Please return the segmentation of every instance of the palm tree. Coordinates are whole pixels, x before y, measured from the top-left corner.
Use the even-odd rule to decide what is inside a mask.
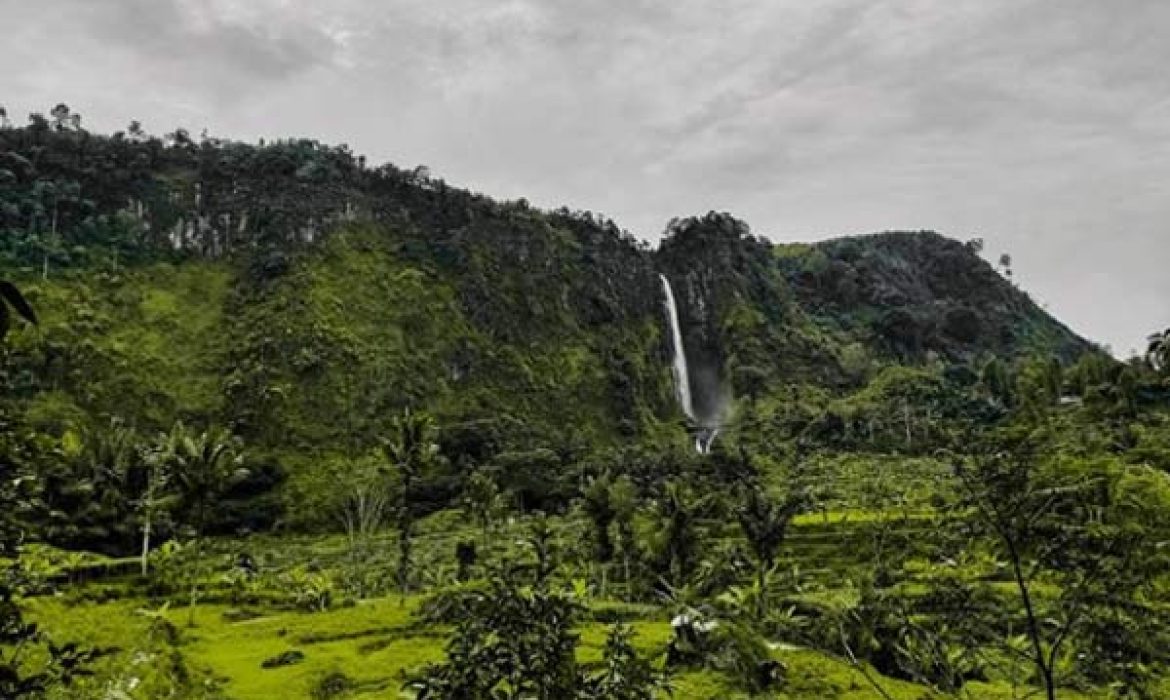
[[[411,553],[414,521],[411,505],[414,485],[424,469],[434,463],[438,454],[438,445],[435,439],[436,428],[433,418],[425,413],[412,411],[408,408],[392,422],[390,438],[383,441],[382,450],[391,466],[396,469],[399,479],[396,492],[395,506],[399,537],[399,559],[397,575],[400,592],[405,593],[409,582]]]
[[[746,487],[736,508],[737,519],[756,560],[757,570],[757,612],[761,621],[767,612],[767,577],[774,567],[776,557],[785,538],[787,528],[794,516],[804,509],[808,498],[802,493],[791,494],[782,502],[772,501],[760,485],[754,484]]]
[[[622,555],[622,561],[627,597],[631,594],[631,559],[636,553],[637,544],[634,527],[634,518],[639,505],[637,491],[633,483],[628,477],[623,475],[614,481],[610,491],[610,498],[614,512],[617,532],[617,543]]]
[[[1147,362],[1157,371],[1161,373],[1165,373],[1170,372],[1170,328],[1159,333],[1155,333],[1149,336],[1149,343],[1146,355]]]
[[[163,434],[159,442],[140,450],[139,455],[144,473],[144,482],[135,506],[139,516],[142,537],[141,544],[141,570],[143,577],[149,574],[149,555],[154,527],[160,516],[173,507],[178,497],[174,490],[174,483],[172,477],[173,460],[169,458],[172,442],[169,435]]]
[[[712,496],[695,497],[689,488],[675,481],[667,482],[663,496],[658,503],[659,530],[657,546],[661,567],[667,574],[669,586],[676,588],[682,586],[693,571],[702,540],[698,521],[711,503]]]
[[[164,458],[170,463],[171,475],[185,507],[183,512],[194,532],[197,565],[202,558],[203,541],[209,506],[234,484],[248,474],[242,467],[242,457],[238,439],[225,430],[216,427],[196,434],[179,421],[164,440]],[[199,576],[192,578],[188,624],[192,626],[194,605],[198,596]]]
[[[595,537],[595,557],[603,565],[613,560],[614,548],[609,529],[616,516],[611,490],[612,481],[607,473],[599,477],[591,479],[583,491],[581,502],[584,511],[593,525]]]
[[[462,499],[462,507],[469,519],[479,524],[483,535],[486,539],[494,517],[502,510],[503,502],[499,487],[491,475],[484,469],[480,468],[472,472],[464,484]]]

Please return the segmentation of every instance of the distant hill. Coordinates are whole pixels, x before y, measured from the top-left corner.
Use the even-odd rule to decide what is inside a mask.
[[[10,393],[37,427],[56,430],[115,415],[148,429],[161,429],[176,419],[227,424],[272,462],[271,482],[287,480],[286,495],[308,487],[331,455],[360,453],[376,444],[389,416],[404,406],[426,407],[439,418],[452,471],[429,482],[441,497],[463,465],[500,457],[541,469],[565,468],[589,454],[631,443],[684,441],[669,368],[670,346],[658,273],[666,274],[675,290],[701,410],[712,414],[741,399],[781,401],[798,387],[829,400],[863,390],[882,367],[977,366],[991,356],[1010,361],[1040,352],[1070,361],[1091,348],[964,245],[933,233],[888,233],[800,245],[772,245],[727,213],[675,220],[654,251],[603,217],[566,210],[548,212],[458,189],[419,170],[370,166],[347,149],[301,140],[252,145],[173,134],[163,139],[133,132],[106,136],[36,120],[28,128],[0,128],[0,268],[21,280],[45,319],[42,329],[15,335]]]

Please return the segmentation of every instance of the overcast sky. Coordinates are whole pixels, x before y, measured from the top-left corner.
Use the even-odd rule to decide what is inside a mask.
[[[991,260],[1008,251],[1022,286],[1075,330],[1126,355],[1151,331],[1170,326],[1170,6],[1165,0],[729,0],[511,0],[0,0],[5,29],[0,101],[16,117],[66,101],[92,130],[113,131],[135,118],[160,135],[177,127],[239,139],[303,136],[349,145],[375,162],[428,166],[446,181],[500,197],[600,211],[641,237],[655,240],[670,217],[727,209],[774,241],[793,241],[893,229],[932,229],[962,239],[981,236]]]

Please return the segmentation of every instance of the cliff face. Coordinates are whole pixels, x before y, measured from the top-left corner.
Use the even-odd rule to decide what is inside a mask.
[[[746,225],[726,214],[714,214],[672,222],[654,259],[675,284],[698,403],[711,413],[729,392],[739,396],[766,391],[770,384],[810,383],[837,388],[850,383],[850,362],[915,364],[936,360],[952,363],[976,363],[991,355],[1011,359],[1033,354],[1053,354],[1069,362],[1092,347],[1051,317],[966,245],[931,232],[877,234],[836,239],[814,244],[774,245],[751,235]]]

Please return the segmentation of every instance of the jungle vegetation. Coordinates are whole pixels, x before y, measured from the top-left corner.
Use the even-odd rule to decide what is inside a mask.
[[[348,149],[300,139],[252,145],[187,133],[150,136],[136,123],[112,135],[91,134],[66,104],[0,132],[0,698],[742,698],[1162,698],[1170,689],[1170,331],[1153,333],[1147,354],[1120,362],[1053,319],[982,255],[982,245],[926,232],[893,232],[806,244],[775,245],[726,212],[673,220],[654,249],[598,214],[504,202],[451,186],[422,168],[374,167]],[[700,455],[675,394],[659,273],[674,288],[699,412],[720,417],[712,452]]]

